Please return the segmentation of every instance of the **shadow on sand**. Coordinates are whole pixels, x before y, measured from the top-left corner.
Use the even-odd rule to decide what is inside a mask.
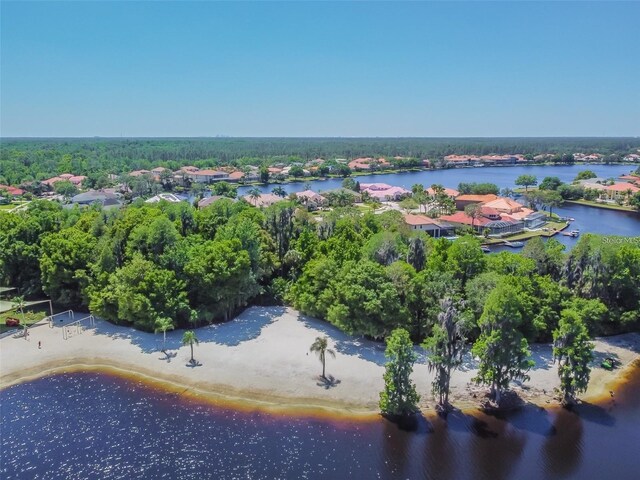
[[[167,361],[165,362],[170,363],[172,359],[176,357],[177,356],[177,352],[170,352],[165,350],[161,350],[161,352],[165,355],[162,357],[160,357],[157,359]]]
[[[382,367],[386,363],[386,359],[384,355],[386,345],[382,342],[378,342],[362,337],[349,336],[330,323],[300,314],[297,319],[307,327],[319,331],[330,338],[334,341],[334,349],[338,352],[343,354],[357,357],[374,363]]]
[[[227,346],[235,346],[258,337],[263,329],[285,313],[286,309],[282,307],[272,307],[268,308],[250,307],[244,311],[237,317],[230,321],[223,323],[206,326],[195,330],[200,343],[215,343]],[[163,345],[162,335],[139,331],[127,326],[115,325],[104,320],[96,319],[96,326],[93,328],[96,334],[103,335],[116,339],[127,340],[138,347],[145,353],[151,353],[166,350],[178,350],[182,345],[183,330],[168,331],[166,335],[166,344]]]
[[[333,375],[329,375],[325,377],[319,376],[315,377],[317,386],[322,387],[327,390],[331,388],[336,387],[341,383],[341,379],[336,379]]]

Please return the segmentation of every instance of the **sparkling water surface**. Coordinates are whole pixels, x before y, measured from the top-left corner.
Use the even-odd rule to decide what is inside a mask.
[[[640,383],[637,379],[613,400],[600,406],[584,404],[574,412],[530,407],[502,418],[480,414],[453,413],[447,419],[421,418],[412,432],[382,419],[367,422],[291,417],[223,408],[150,387],[136,381],[94,372],[59,374],[3,389],[0,393],[1,416],[0,477],[4,479],[52,479],[209,478],[213,479],[382,478],[504,479],[515,478],[636,479],[640,466]]]

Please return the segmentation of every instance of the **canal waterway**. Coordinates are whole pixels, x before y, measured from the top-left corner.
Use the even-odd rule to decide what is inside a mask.
[[[379,417],[364,421],[300,418],[223,408],[147,386],[143,383],[99,373],[58,374],[4,389],[0,394],[1,423],[0,450],[0,477],[8,479],[135,479],[139,478],[184,479],[320,479],[505,479],[635,479],[640,468],[640,377],[637,370],[626,387],[600,405],[585,403],[573,411],[531,406],[502,417],[456,412],[445,421],[437,417],[422,418],[414,431],[407,431]]]

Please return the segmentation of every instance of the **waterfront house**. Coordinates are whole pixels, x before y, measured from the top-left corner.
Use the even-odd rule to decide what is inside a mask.
[[[217,181],[224,180],[228,179],[229,175],[227,172],[217,170],[207,169],[193,171],[188,173],[188,177],[195,183],[211,183]]]
[[[613,201],[622,201],[630,196],[635,194],[640,191],[640,187],[634,184],[626,182],[618,182],[608,186],[605,188],[604,193],[607,199]]]
[[[378,168],[387,168],[391,166],[391,165],[386,159],[382,158],[375,159],[370,157],[363,158],[357,158],[353,160],[348,163],[349,168],[356,171],[361,170],[372,170]]]
[[[619,177],[622,181],[636,184],[640,185],[640,176],[632,174],[628,174],[630,175],[623,175]]]
[[[444,187],[444,194],[446,195],[453,200],[460,195],[460,192],[454,189]],[[429,195],[433,196],[436,195],[436,191],[432,188],[430,187],[424,190]]]
[[[306,190],[304,191],[295,193],[296,198],[300,200],[301,203],[307,206],[313,207],[317,208],[327,203],[327,199],[325,197],[311,190]]]
[[[397,187],[382,183],[363,183],[359,185],[361,193],[367,192],[371,198],[375,198],[381,201],[390,201],[399,200],[412,194],[410,191],[401,187]]]
[[[267,207],[285,199],[281,197],[274,194],[268,193],[264,193],[255,198],[250,195],[246,195],[241,198],[246,201],[246,202],[256,207]]]
[[[458,211],[451,215],[444,215],[439,218],[448,223],[460,226],[472,226],[477,233],[483,233],[485,229],[489,231],[489,235],[496,236],[500,236],[522,232],[524,229],[524,221],[516,219],[508,215],[500,214],[493,209],[488,209],[480,215],[474,219],[463,211]]]
[[[492,194],[481,195],[465,194],[456,197],[455,201],[457,210],[463,210],[467,205],[474,204],[483,204],[497,199],[499,196]]]
[[[171,193],[161,193],[157,195],[150,198],[145,201],[145,203],[157,203],[161,201],[166,201],[170,203],[177,203],[184,200]]]
[[[424,215],[408,214],[404,214],[404,220],[411,230],[425,232],[434,238],[438,238],[447,234],[447,231],[451,229],[451,225],[446,224],[439,220],[433,219]]]
[[[234,171],[230,173],[229,174],[227,180],[227,181],[232,182],[236,182],[240,181],[245,177],[245,173],[244,173],[240,171]]]

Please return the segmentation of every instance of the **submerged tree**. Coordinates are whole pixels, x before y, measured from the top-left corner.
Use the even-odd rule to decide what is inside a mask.
[[[560,389],[563,396],[562,404],[567,405],[574,403],[577,394],[586,391],[590,376],[590,369],[589,364],[593,358],[594,344],[589,341],[589,335],[586,327],[581,317],[575,310],[568,309],[562,311],[558,328],[553,333],[553,350],[554,362],[558,362],[558,374],[560,378]]]
[[[398,416],[415,413],[418,409],[417,404],[420,398],[413,383],[410,378],[416,358],[409,333],[404,329],[400,328],[393,331],[387,341],[385,356],[390,360],[386,363],[384,376],[385,388],[380,394],[380,408],[383,414]]]
[[[502,392],[508,388],[510,381],[515,380],[525,381],[529,379],[527,372],[534,364],[529,358],[530,354],[527,341],[519,329],[522,319],[520,308],[519,294],[516,288],[508,284],[502,284],[495,288],[487,299],[482,315],[478,323],[481,330],[481,334],[473,346],[472,353],[480,359],[478,373],[474,380],[480,384],[490,385],[492,398],[499,406]]]
[[[328,340],[326,336],[324,337],[317,337],[312,345],[311,344],[310,351],[316,353],[319,359],[322,364],[322,378],[326,379],[325,373],[326,355],[328,354],[334,358],[335,358],[335,352],[331,349],[328,348]]]
[[[438,315],[438,323],[433,327],[432,334],[426,338],[422,346],[430,353],[427,360],[429,372],[436,372],[432,387],[433,394],[439,396],[439,406],[446,408],[448,404],[450,385],[451,371],[462,365],[462,358],[465,342],[462,319],[452,299],[448,297],[441,301],[441,311]]]
[[[182,342],[183,345],[189,345],[191,349],[191,356],[190,363],[195,363],[193,351],[193,346],[194,344],[198,345],[199,341],[195,334],[195,332],[191,331],[185,331],[183,335]]]

